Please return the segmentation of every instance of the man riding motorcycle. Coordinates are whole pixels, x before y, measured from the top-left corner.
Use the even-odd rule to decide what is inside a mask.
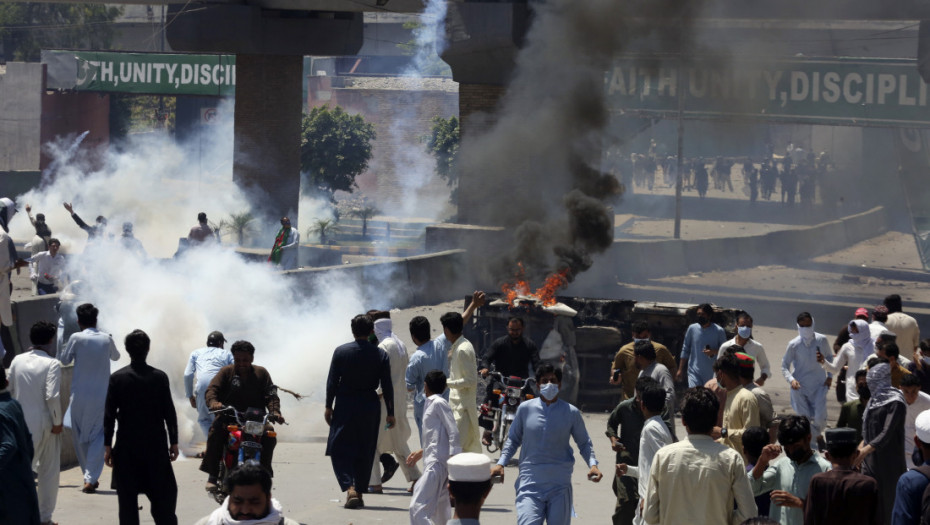
[[[265,408],[270,415],[268,420],[284,424],[284,419],[280,412],[280,401],[277,395],[277,389],[266,369],[252,364],[255,348],[249,341],[236,341],[231,347],[234,363],[221,368],[208,387],[205,396],[206,402],[211,411],[217,411],[226,406],[235,407],[239,412],[244,412],[249,408]],[[206,451],[199,469],[209,475],[205,489],[210,492],[216,491],[219,466],[228,437],[227,425],[235,423],[226,414],[220,414],[214,421],[208,435]],[[276,441],[275,437],[263,436],[260,463],[272,474],[272,456]],[[273,429],[268,424],[267,429]]]
[[[503,378],[518,377],[523,379],[534,376],[536,370],[540,364],[539,349],[533,341],[523,336],[524,322],[520,317],[511,317],[508,322],[506,335],[492,342],[482,357],[479,373],[486,378],[492,365]],[[499,397],[492,392],[496,389],[501,390],[503,386],[497,379],[488,381],[486,392],[485,403],[492,407],[497,407]],[[482,418],[478,423],[486,429],[483,436],[482,442],[487,445],[490,441],[493,422]]]

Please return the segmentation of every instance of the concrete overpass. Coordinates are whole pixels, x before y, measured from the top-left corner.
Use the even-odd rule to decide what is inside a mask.
[[[111,3],[168,5],[166,37],[174,51],[236,53],[237,77],[235,112],[234,179],[243,186],[260,190],[267,196],[262,207],[273,215],[295,214],[299,198],[299,140],[301,107],[302,55],[333,56],[357,54],[363,42],[363,12],[375,11],[406,13],[423,11],[423,0],[219,0],[199,2],[183,0],[117,0]],[[451,67],[454,79],[460,84],[460,116],[465,124],[468,115],[477,111],[493,113],[513,70],[514,60],[531,20],[531,0],[448,0],[447,29],[451,39],[442,57]],[[675,1],[666,19],[640,21],[658,27],[672,23],[679,17],[779,22],[782,26],[804,21],[865,21],[930,19],[930,0],[907,2],[899,0],[783,0],[778,2],[735,0]],[[645,12],[650,0],[636,0],[630,3],[630,13]]]

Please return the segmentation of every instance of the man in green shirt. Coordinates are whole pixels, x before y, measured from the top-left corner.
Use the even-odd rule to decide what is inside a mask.
[[[609,417],[605,434],[610,439],[612,448],[616,453],[616,464],[624,463],[628,465],[638,465],[640,435],[645,423],[645,417],[640,408],[640,394],[648,384],[659,384],[652,377],[644,376],[635,381],[635,396],[619,403],[612,412]],[[613,488],[617,500],[612,520],[613,525],[632,525],[636,507],[639,503],[637,481],[628,476],[619,476],[615,474]]]
[[[862,438],[862,426],[864,411],[870,397],[870,392],[866,381],[867,369],[857,370],[855,375],[856,383],[856,390],[859,395],[859,399],[843,404],[836,426],[837,428],[841,428],[845,427],[852,428],[856,431],[856,437],[860,442]]]
[[[790,415],[783,419],[778,428],[778,440],[781,446],[773,444],[765,446],[758,462],[748,476],[755,497],[771,490],[772,503],[768,517],[782,525],[804,525],[803,509],[811,478],[816,474],[830,470],[831,464],[825,459],[810,448],[811,429],[809,420],[805,416]],[[778,458],[783,449],[787,457]]]

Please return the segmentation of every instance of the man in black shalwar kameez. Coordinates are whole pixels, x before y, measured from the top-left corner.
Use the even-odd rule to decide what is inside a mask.
[[[380,412],[380,401],[376,391],[380,383],[381,390],[387,413],[386,421],[388,429],[394,426],[393,388],[391,383],[389,358],[385,352],[369,341],[369,337],[373,332],[373,322],[369,315],[358,315],[352,319],[351,328],[355,341],[340,346],[334,351],[327,381],[325,419],[330,426],[326,455],[331,457],[332,465],[341,489],[347,493],[346,508],[359,508],[364,506],[361,494],[368,492],[368,483],[376,450]]]
[[[145,361],[150,345],[149,337],[142,330],[135,330],[125,338],[125,347],[131,358],[131,364],[110,375],[104,418],[105,463],[113,469],[113,483],[117,492],[119,507],[119,521],[121,525],[139,524],[138,494],[146,494],[151,503],[151,514],[156,524],[177,525],[178,520],[176,516],[177,484],[171,463],[178,457],[178,430],[176,414],[167,375],[163,372],[148,365]],[[115,447],[111,447],[116,421],[119,425]]]

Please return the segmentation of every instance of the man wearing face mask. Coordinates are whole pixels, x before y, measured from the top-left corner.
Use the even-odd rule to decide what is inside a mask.
[[[868,323],[861,319],[856,319],[849,322],[847,329],[851,338],[841,348],[839,352],[831,362],[826,361],[822,354],[817,354],[817,360],[826,371],[833,374],[838,374],[845,367],[852,371],[858,370],[865,362],[867,357],[873,352],[874,347],[870,332]],[[856,389],[856,379],[854,373],[846,373],[846,399],[853,401],[859,398]]]
[[[734,338],[727,341],[721,345],[716,357],[718,360],[724,356],[727,349],[733,346],[737,346],[743,348],[740,351],[752,357],[760,369],[760,375],[755,382],[758,386],[763,386],[765,382],[771,375],[771,368],[763,346],[752,338],[753,318],[746,312],[741,312],[737,318],[737,334]]]
[[[710,304],[705,303],[698,306],[697,311],[697,322],[689,326],[686,332],[680,358],[678,370],[675,377],[677,382],[682,382],[686,377],[689,388],[702,386],[714,377],[713,365],[719,352],[719,348],[726,340],[725,331],[718,325],[712,322],[714,311]]]
[[[761,457],[748,476],[755,496],[771,491],[772,504],[768,516],[781,525],[804,525],[803,509],[811,479],[814,475],[831,470],[831,464],[819,454],[815,454],[811,447],[811,426],[809,420],[803,416],[791,415],[784,418],[778,426],[778,440],[781,446],[773,444],[764,446]],[[783,449],[787,456],[778,459]]]
[[[782,374],[791,387],[790,395],[791,407],[796,413],[809,418],[813,439],[812,446],[821,436],[826,424],[826,396],[832,382],[832,376],[823,369],[818,360],[822,359],[832,363],[833,358],[827,350],[831,348],[825,336],[814,331],[814,321],[810,313],[802,312],[797,317],[797,325],[799,336],[789,341],[782,363]]]
[[[636,368],[634,348],[637,343],[644,342],[651,342],[655,351],[657,362],[663,365],[673,374],[677,370],[674,358],[666,346],[651,340],[651,334],[648,324],[642,321],[632,322],[633,341],[620,348],[616,355],[612,364],[610,380],[610,385],[620,385],[622,389],[622,401],[634,397],[634,387],[640,370]]]
[[[517,523],[556,524],[568,524],[573,514],[571,477],[575,459],[568,440],[573,438],[589,468],[588,479],[598,483],[602,478],[591,440],[586,430],[581,412],[576,408],[558,397],[562,375],[561,370],[545,363],[536,370],[536,380],[542,396],[525,402],[519,406],[499,461],[492,469],[491,474],[503,477],[504,469],[519,447],[521,451],[519,473],[515,482]]]

